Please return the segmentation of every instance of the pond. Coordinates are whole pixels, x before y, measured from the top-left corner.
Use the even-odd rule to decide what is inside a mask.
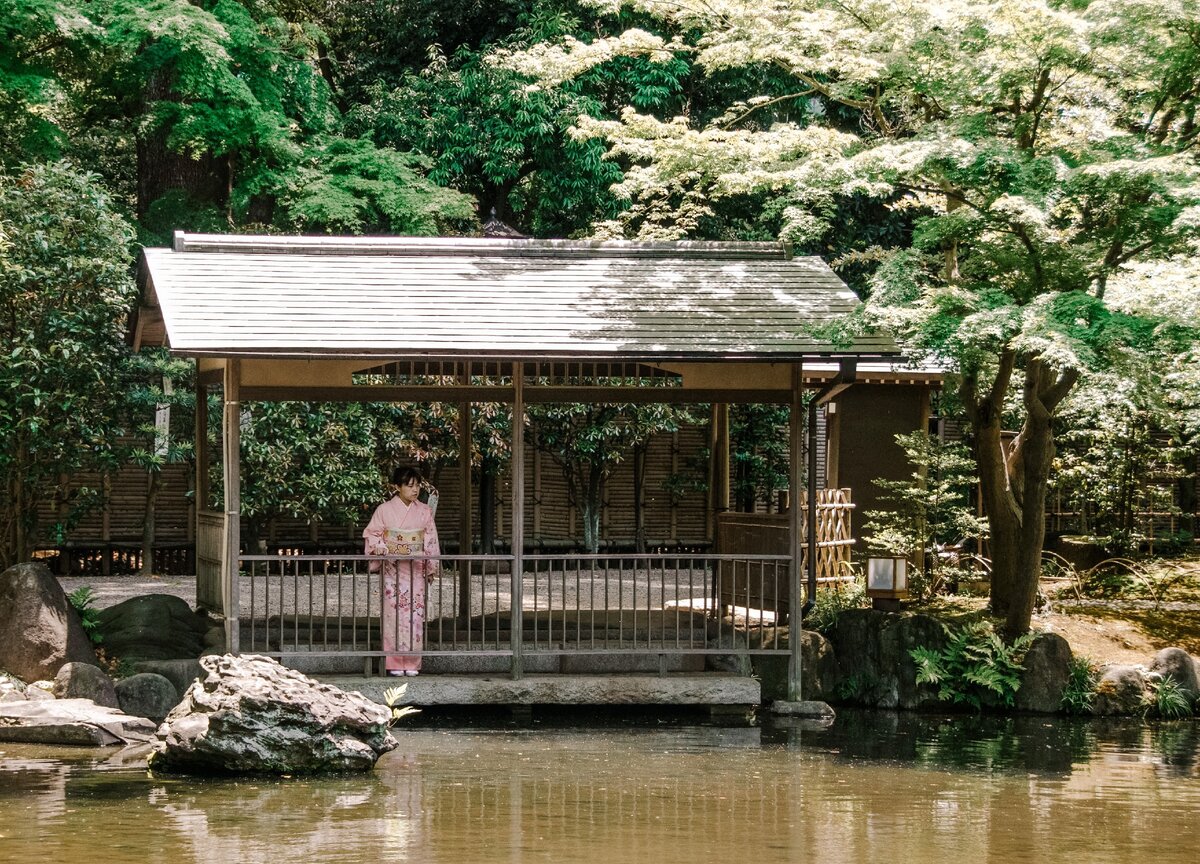
[[[607,720],[594,714],[537,716],[527,725],[484,725],[428,716],[400,731],[401,749],[387,755],[368,776],[315,779],[201,780],[149,776],[142,762],[112,752],[0,744],[0,861],[343,862],[732,862],[1050,862],[1072,857],[1095,862],[1196,862],[1195,814],[1200,811],[1200,723],[1070,722],[1062,719],[917,716],[877,713],[845,713],[825,731],[766,720],[755,726],[719,726],[673,715]]]

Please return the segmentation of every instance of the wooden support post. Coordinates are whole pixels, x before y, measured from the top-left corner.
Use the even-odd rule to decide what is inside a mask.
[[[523,362],[514,362],[512,366],[513,394],[513,406],[511,442],[511,484],[510,549],[511,553],[510,626],[512,656],[511,673],[513,680],[520,680],[523,676],[523,593],[522,589],[524,537],[524,449],[524,397]]]
[[[825,488],[830,489],[839,488],[840,457],[840,413],[836,402],[829,402],[826,407],[826,457]]]
[[[470,555],[473,551],[472,539],[473,535],[472,484],[471,480],[473,439],[472,432],[471,403],[463,401],[459,406],[459,488],[460,494],[459,555]],[[458,567],[458,614],[465,626],[470,622],[471,606],[470,561],[460,561]],[[469,362],[464,364],[462,382],[465,387],[470,384]]]
[[[197,381],[195,388],[194,437],[194,463],[195,467],[194,488],[194,517],[198,520],[198,513],[209,510],[210,485],[209,481],[210,459],[208,436],[208,386]],[[197,368],[197,378],[199,373]]]
[[[931,390],[927,388],[921,388],[919,412],[920,421],[920,430],[928,437],[930,433],[931,401]],[[920,542],[910,552],[911,560],[915,562],[919,572],[925,572],[930,564],[924,542]],[[928,466],[923,466],[919,471],[920,476],[919,485],[922,490],[927,489],[928,477]],[[920,537],[928,537],[928,530],[926,520],[922,517],[917,527]]]
[[[722,551],[716,547],[718,531],[718,515],[730,510],[730,485],[729,481],[730,461],[729,403],[713,403],[710,410],[710,419],[709,496],[708,532],[717,552]]]
[[[801,596],[802,562],[802,498],[800,491],[802,480],[801,462],[803,429],[802,364],[798,362],[792,365],[791,397],[789,419],[789,542],[790,566],[788,620],[790,649],[787,694],[788,701],[796,702],[801,700],[801,684],[802,600]]]
[[[239,571],[240,559],[240,385],[241,360],[227,358],[224,376],[223,432],[225,519],[224,575],[222,589],[222,596],[226,630],[226,648],[229,653],[239,653],[239,630],[238,609],[240,593]]]

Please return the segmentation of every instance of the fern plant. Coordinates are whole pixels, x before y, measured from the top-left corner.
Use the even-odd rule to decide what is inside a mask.
[[[916,648],[909,652],[917,667],[916,682],[937,686],[939,700],[969,705],[978,711],[982,709],[985,699],[991,699],[1011,708],[1020,685],[1020,676],[1024,655],[1033,638],[1032,633],[1019,637],[1011,643],[1006,643],[987,620],[970,624],[957,631],[942,625],[949,639],[942,649]]]
[[[66,595],[67,600],[78,615],[85,633],[93,645],[100,645],[104,638],[99,630],[99,611],[92,606],[96,596],[94,590],[89,586],[82,586]]]
[[[384,699],[386,706],[392,711],[387,726],[393,726],[402,718],[416,713],[420,713],[420,709],[410,706],[401,706],[397,704],[403,698],[407,690],[407,684],[402,684],[398,686],[387,688],[384,692]]]

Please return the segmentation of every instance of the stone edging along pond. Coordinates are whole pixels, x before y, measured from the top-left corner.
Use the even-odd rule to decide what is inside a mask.
[[[1053,633],[1034,633],[1008,646],[984,622],[953,630],[931,615],[910,612],[892,613],[868,609],[842,611],[824,634],[805,630],[802,649],[802,698],[844,705],[907,710],[944,710],[950,707],[972,710],[1098,715],[1148,715],[1170,719],[1192,716],[1200,709],[1200,662],[1181,648],[1163,648],[1143,666],[1112,665],[1093,668],[1084,658],[1075,658],[1065,638]],[[785,698],[787,658],[759,656],[752,663],[762,682],[764,701]]]

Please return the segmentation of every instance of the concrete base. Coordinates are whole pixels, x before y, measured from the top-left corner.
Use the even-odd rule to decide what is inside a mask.
[[[660,670],[669,673],[702,673],[705,668],[705,657],[701,655],[667,655],[661,658],[657,655],[623,654],[555,654],[529,651],[522,657],[526,674],[555,673],[582,675],[635,673],[657,674]],[[463,651],[451,654],[425,656],[422,666],[424,671],[441,676],[490,674],[496,676],[506,676],[512,663],[508,656]],[[367,667],[364,658],[351,655],[308,654],[302,650],[282,657],[281,664],[306,674],[320,677],[362,675]]]
[[[774,714],[799,717],[814,718],[827,718],[831,719],[836,716],[833,708],[825,702],[819,701],[788,701],[776,700],[770,704],[769,710]]]
[[[493,675],[437,675],[423,674],[413,677],[321,677],[322,681],[346,690],[354,690],[375,701],[384,703],[384,690],[403,684],[409,685],[402,703],[417,706],[489,704],[494,705],[727,705],[756,706],[761,698],[759,682],[753,678],[717,673],[660,676],[636,675],[528,675],[519,680]]]

